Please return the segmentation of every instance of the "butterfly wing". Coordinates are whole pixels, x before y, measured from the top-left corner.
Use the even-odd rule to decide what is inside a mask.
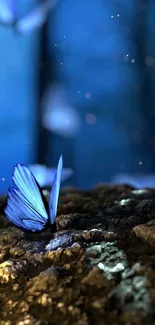
[[[16,30],[20,33],[26,33],[31,32],[37,29],[42,26],[46,22],[48,13],[55,5],[57,2],[57,0],[47,0],[45,1],[39,5],[29,13],[22,18],[17,21],[16,26]]]
[[[57,213],[58,198],[59,198],[60,187],[61,177],[63,165],[63,160],[62,155],[59,160],[59,161],[56,174],[55,175],[53,182],[52,191],[51,189],[49,204],[49,213],[50,223],[53,224]]]
[[[15,10],[14,5],[15,7],[14,2],[13,0],[0,0],[0,23],[5,24],[12,24],[14,20],[14,8]]]
[[[51,187],[51,184],[53,184],[53,182],[57,169],[58,168],[49,168],[44,165],[34,164],[36,165],[29,165],[28,167],[33,174],[35,178],[41,187]],[[63,182],[67,180],[72,176],[73,172],[73,170],[68,168],[63,168],[62,171],[61,178],[61,182]]]
[[[41,231],[45,226],[48,220],[48,215],[42,199],[42,196],[38,185],[33,175],[28,168],[23,165],[17,164],[14,170],[13,176],[13,180],[15,187],[9,189],[8,194],[8,198],[7,205],[5,211],[6,217],[7,215],[8,220],[15,224],[16,226],[28,231]]]

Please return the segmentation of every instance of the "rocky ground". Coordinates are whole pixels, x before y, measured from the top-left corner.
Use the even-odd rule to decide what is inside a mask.
[[[83,192],[69,188],[61,191],[58,213],[56,220],[57,231],[54,235],[48,230],[40,234],[28,234],[10,225],[1,212],[0,221],[0,325],[25,325],[29,324],[42,325],[89,325],[151,325],[155,324],[155,189],[135,190],[128,186],[112,186],[102,184],[89,192]],[[3,200],[1,200],[1,211],[3,211]]]

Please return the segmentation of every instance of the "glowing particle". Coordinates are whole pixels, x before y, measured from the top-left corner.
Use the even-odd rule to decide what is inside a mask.
[[[2,178],[2,181],[5,181],[5,178]]]
[[[135,59],[131,59],[131,63],[135,63]]]
[[[112,20],[114,17],[112,14],[111,16]]]
[[[57,47],[57,44],[55,44],[55,47]]]
[[[78,91],[78,95],[80,92],[81,91]]]
[[[145,64],[148,66],[153,66],[155,64],[155,60],[154,57],[150,56],[147,56],[145,59]]]
[[[120,14],[117,14],[117,17],[120,17]]]
[[[62,61],[61,64],[62,65],[63,65]]]
[[[91,97],[91,92],[90,94],[89,92],[85,94],[85,98],[90,99]]]
[[[86,117],[85,120],[86,118],[86,123],[91,125],[94,124],[95,124],[96,120],[96,116],[94,114],[90,113],[88,113],[87,115],[86,113]]]
[[[128,62],[129,60],[129,54],[127,54],[123,56],[123,60],[124,62]]]
[[[142,165],[142,164],[141,160],[138,164],[141,165]]]

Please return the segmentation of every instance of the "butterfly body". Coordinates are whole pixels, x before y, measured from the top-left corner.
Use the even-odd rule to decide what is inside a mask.
[[[17,164],[14,169],[13,176],[12,178],[15,186],[8,190],[8,195],[7,204],[5,210],[6,217],[10,221],[16,226],[21,229],[28,232],[39,232],[44,230],[48,228],[54,228],[55,220],[57,209],[60,188],[61,174],[62,172],[63,160],[61,155],[58,165],[56,173],[54,179],[52,189],[50,194],[49,207],[40,187],[35,178],[28,168],[23,165]]]

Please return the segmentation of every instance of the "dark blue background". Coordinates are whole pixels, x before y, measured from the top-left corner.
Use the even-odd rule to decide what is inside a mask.
[[[154,1],[141,2],[136,0],[103,0],[62,0],[50,16],[47,36],[48,44],[48,52],[52,59],[54,53],[56,58],[55,65],[57,72],[57,80],[65,85],[69,96],[79,112],[83,121],[81,131],[75,139],[70,140],[51,135],[49,148],[50,164],[56,165],[59,154],[63,152],[66,167],[74,168],[75,172],[72,182],[79,187],[86,188],[102,181],[109,181],[116,173],[121,172],[135,173],[140,172],[151,173],[155,171],[154,152],[155,135],[154,130],[155,100],[155,67],[154,63],[155,51],[155,24],[154,20],[155,10]],[[15,35],[11,29],[0,26],[0,33],[0,165],[0,193],[5,192],[10,183],[13,165],[18,161],[27,164],[36,162],[37,122],[38,88],[38,77],[41,30],[28,35]],[[86,116],[89,112],[96,116],[96,123],[92,125],[86,123]],[[27,6],[32,6],[33,1],[27,1]],[[86,93],[90,93],[91,97],[86,99]],[[1,181],[4,176],[5,181]]]

